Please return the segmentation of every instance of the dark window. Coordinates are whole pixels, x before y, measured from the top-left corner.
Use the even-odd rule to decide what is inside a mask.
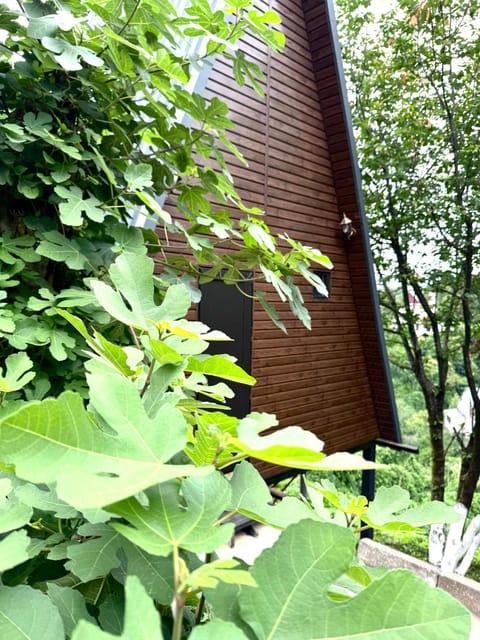
[[[252,303],[253,286],[251,282],[240,283],[241,292],[234,285],[227,285],[222,281],[216,280],[209,283],[201,285],[202,298],[199,307],[199,320],[213,329],[221,330],[234,340],[231,342],[211,342],[208,352],[212,355],[226,353],[235,356],[239,365],[249,373],[251,372]],[[229,401],[231,413],[237,417],[244,417],[250,410],[250,386],[227,382],[235,393],[235,397]]]

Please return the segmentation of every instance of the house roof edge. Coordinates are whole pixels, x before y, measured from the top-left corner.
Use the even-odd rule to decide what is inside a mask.
[[[392,416],[396,439],[399,444],[403,442],[395,400],[391,372],[387,352],[378,294],[375,277],[374,265],[369,236],[369,227],[366,212],[355,140],[352,121],[351,111],[348,98],[346,81],[343,66],[341,49],[333,0],[324,0],[327,20],[332,47],[340,97],[352,169],[352,173],[359,216],[361,221],[361,231],[364,248],[369,284],[373,303],[375,320],[386,384],[388,389],[390,408]]]

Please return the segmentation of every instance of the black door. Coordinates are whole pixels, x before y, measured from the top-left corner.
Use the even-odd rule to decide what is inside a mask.
[[[239,285],[241,292],[234,285],[227,285],[222,281],[217,280],[201,285],[202,298],[199,307],[199,320],[205,323],[212,329],[220,330],[227,334],[235,342],[211,342],[208,352],[213,355],[227,353],[236,357],[239,365],[249,373],[251,372],[252,297],[253,287],[251,282],[244,282]],[[227,383],[235,393],[235,397],[228,402],[233,416],[243,417],[250,412],[250,386],[233,383]]]

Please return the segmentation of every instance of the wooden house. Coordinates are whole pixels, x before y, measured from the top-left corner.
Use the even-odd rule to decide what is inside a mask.
[[[229,63],[219,58],[211,71],[204,89],[206,96],[217,96],[228,103],[236,127],[231,136],[248,161],[248,168],[231,158],[231,169],[239,192],[247,205],[259,206],[266,211],[265,221],[273,232],[286,233],[308,245],[320,248],[335,263],[332,273],[325,276],[329,290],[329,298],[318,297],[307,284],[301,289],[312,318],[312,331],[308,331],[285,309],[280,315],[288,330],[287,336],[273,326],[260,307],[219,281],[204,287],[198,316],[209,325],[224,330],[237,340],[232,351],[258,381],[254,389],[240,391],[234,410],[243,415],[250,410],[276,413],[281,426],[298,424],[316,433],[326,444],[325,451],[368,450],[379,440],[394,445],[401,442],[387,361],[369,245],[368,230],[364,214],[344,80],[331,0],[271,0],[269,5],[281,15],[287,43],[284,53],[274,53],[252,35],[243,39],[242,48],[263,70],[267,79],[263,98],[248,88],[239,88],[233,79]],[[259,467],[266,478],[278,477],[282,470],[265,464]],[[344,215],[351,219],[355,232],[345,234],[340,223]]]

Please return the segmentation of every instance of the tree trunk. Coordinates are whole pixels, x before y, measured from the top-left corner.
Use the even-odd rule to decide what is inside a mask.
[[[435,406],[435,412],[429,412],[429,429],[432,455],[431,462],[431,500],[444,501],[445,485],[445,456],[444,437],[443,432],[444,428],[443,421],[443,409]]]
[[[464,505],[467,509],[470,509],[480,475],[480,415],[476,415],[471,436],[467,446],[462,453],[462,460],[458,485],[457,497],[457,501]]]

